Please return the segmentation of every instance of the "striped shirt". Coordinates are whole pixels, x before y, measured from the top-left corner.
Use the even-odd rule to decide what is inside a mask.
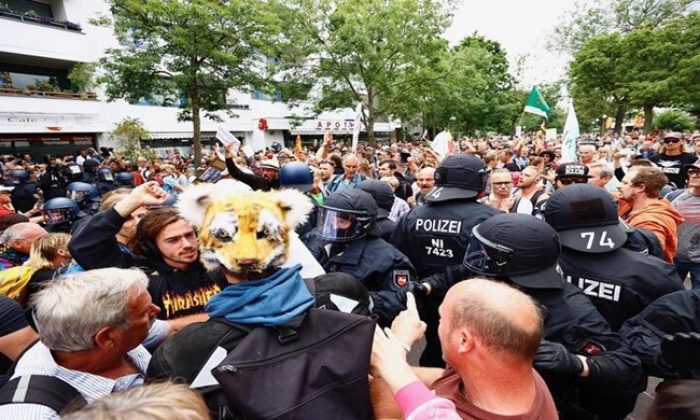
[[[24,354],[18,361],[12,378],[27,375],[43,375],[56,377],[68,383],[81,393],[89,404],[106,395],[142,385],[147,367],[151,357],[150,353],[143,347],[139,346],[127,353],[127,356],[141,373],[128,375],[113,379],[65,368],[56,363],[49,349],[42,342],[38,342],[28,350]],[[21,403],[0,406],[0,419],[60,419],[59,415],[53,410],[45,406],[34,404],[25,404]]]

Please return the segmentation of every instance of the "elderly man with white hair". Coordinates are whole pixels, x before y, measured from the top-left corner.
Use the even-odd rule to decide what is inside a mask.
[[[140,344],[148,335],[149,329],[160,309],[152,303],[147,287],[147,276],[137,269],[105,268],[72,275],[50,283],[33,297],[32,302],[40,339],[18,359],[11,379],[0,391],[0,418],[15,419],[58,419],[60,411],[72,400],[83,400],[90,403],[105,395],[142,385],[145,372],[151,356]]]

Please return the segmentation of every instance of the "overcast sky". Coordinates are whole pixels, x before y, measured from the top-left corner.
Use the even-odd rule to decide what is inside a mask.
[[[532,85],[555,81],[565,75],[565,58],[546,50],[547,39],[551,34],[561,15],[574,10],[576,0],[536,0],[532,1],[516,0],[463,0],[455,12],[452,26],[444,33],[451,44],[458,43],[462,38],[476,32],[490,39],[498,41],[506,49],[512,69],[519,56],[526,55],[523,78],[520,82],[525,89],[529,89]]]

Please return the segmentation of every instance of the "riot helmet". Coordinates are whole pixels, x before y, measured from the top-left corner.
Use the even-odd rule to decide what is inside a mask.
[[[114,182],[114,178],[113,173],[111,169],[106,167],[101,167],[97,172],[97,176],[99,180],[99,181],[108,182]]]
[[[17,185],[28,180],[29,178],[29,174],[26,170],[22,169],[15,169],[11,171],[10,171],[9,175],[12,181],[12,184]]]
[[[561,249],[557,232],[545,222],[531,215],[512,213],[494,215],[472,229],[472,233],[463,262],[464,266],[473,273],[484,276],[506,278],[519,285],[532,288],[563,288],[563,278],[557,262]]]
[[[320,237],[333,242],[345,242],[360,238],[369,234],[375,236],[381,235],[381,231],[377,227],[375,223],[377,216],[377,205],[371,195],[358,189],[346,189],[331,194],[319,208],[317,229]]]
[[[282,166],[279,173],[280,184],[283,187],[296,189],[303,192],[307,192],[313,187],[313,174],[310,168],[307,164],[300,162],[291,162]]]
[[[134,185],[134,178],[133,174],[129,172],[121,171],[122,172],[117,172],[114,176],[117,182],[125,186],[133,187]]]
[[[76,163],[69,163],[64,166],[63,171],[64,175],[69,182],[77,182],[83,180],[83,168]]]
[[[47,200],[42,209],[44,223],[48,225],[54,225],[66,223],[70,223],[78,217],[80,209],[77,203],[69,198],[60,197]]]
[[[88,183],[82,182],[71,182],[67,187],[67,198],[68,198],[76,202],[82,207],[90,203],[90,202],[99,201],[99,194],[97,188],[93,185]]]

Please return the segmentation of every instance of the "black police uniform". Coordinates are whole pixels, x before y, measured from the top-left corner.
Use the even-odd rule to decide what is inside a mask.
[[[622,248],[605,253],[594,254],[581,252],[564,246],[559,261],[565,280],[581,289],[589,298],[614,331],[618,331],[623,322],[637,314],[661,296],[684,289],[673,265],[655,257],[638,253]]]
[[[659,297],[683,289],[674,266],[660,259],[623,248],[624,244],[629,241],[628,226],[618,218],[616,202],[607,191],[589,184],[577,184],[564,187],[553,193],[544,212],[544,219],[558,232],[562,249],[558,261],[566,281],[580,288],[590,299],[613,329],[617,331],[625,320],[635,315]]]
[[[395,248],[381,238],[368,236],[353,240],[345,249],[325,241],[316,234],[312,233],[306,243],[311,253],[327,272],[342,272],[352,275],[364,284],[370,292],[374,305],[374,310],[381,318],[383,324],[388,325],[401,310],[405,309],[405,305],[399,301],[397,294],[400,287],[410,281],[416,281],[415,268],[409,259]]]
[[[66,196],[66,188],[68,183],[59,167],[55,166],[48,166],[43,174],[39,178],[40,187],[43,192],[45,200]]]
[[[485,186],[486,165],[473,155],[459,154],[448,156],[436,170],[435,178],[436,182],[435,188],[426,196],[427,204],[413,209],[400,220],[390,241],[415,264],[419,281],[433,274],[443,272],[446,267],[461,264],[474,226],[500,212],[492,207],[476,202],[476,196]],[[438,308],[444,296],[434,294],[431,290],[431,295],[424,299],[421,317],[427,323],[426,336],[426,347],[420,359],[421,366],[444,367],[437,329],[439,322]]]
[[[521,290],[533,298],[543,307],[544,317],[544,339],[562,344],[572,353],[586,356],[590,372],[588,377],[568,377],[556,373],[539,370],[555,400],[562,419],[623,419],[634,407],[637,395],[646,388],[646,374],[639,359],[634,355],[619,335],[613,332],[588,298],[577,288],[569,284],[565,284],[563,290],[525,288]]]
[[[472,228],[486,219],[501,212],[491,207],[481,204],[472,199],[462,199],[443,202],[431,202],[426,205],[414,208],[399,221],[392,237],[392,243],[414,263],[420,278],[443,271],[448,266],[461,264],[471,235]]]
[[[11,193],[11,199],[13,206],[18,213],[25,213],[33,208],[37,201],[37,195],[39,191],[37,182],[29,180],[21,183],[15,186]]]
[[[626,321],[620,330],[620,335],[624,338],[631,349],[641,360],[649,374],[660,377],[671,379],[700,379],[700,368],[674,368],[662,360],[661,344],[666,334],[694,332],[700,333],[700,290],[684,290],[661,297],[636,316]]]

